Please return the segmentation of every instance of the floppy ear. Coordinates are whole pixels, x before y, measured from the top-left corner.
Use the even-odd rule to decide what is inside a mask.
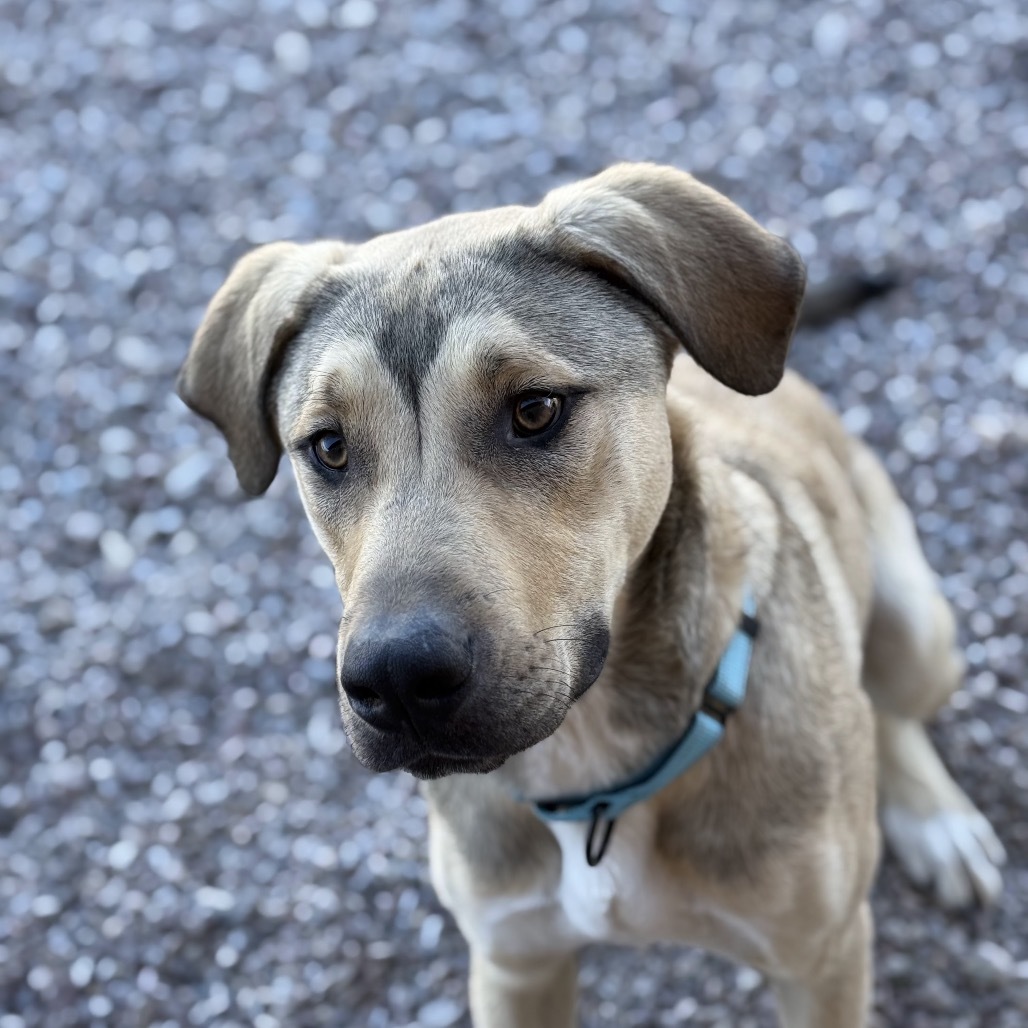
[[[331,266],[342,261],[348,248],[339,242],[321,242],[312,244],[278,243],[263,246],[241,258],[211,302],[195,337],[177,382],[177,393],[192,410],[214,422],[223,433],[241,486],[252,495],[264,492],[275,476],[282,447],[267,407],[267,392],[287,344],[303,326],[312,297]]]
[[[619,164],[588,180],[551,191],[538,209],[563,254],[627,288],[649,306],[702,367],[727,386],[752,396],[770,391],[779,383],[804,291],[805,266],[790,245],[765,230],[725,197],[681,171],[651,164]]]

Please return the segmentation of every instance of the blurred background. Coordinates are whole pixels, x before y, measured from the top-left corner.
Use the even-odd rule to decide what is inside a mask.
[[[338,600],[285,468],[266,498],[244,503],[220,437],[172,396],[172,381],[206,302],[245,249],[273,239],[336,236],[357,240],[457,210],[536,201],[547,189],[625,158],[671,162],[716,185],[801,251],[815,279],[840,266],[897,267],[903,282],[893,294],[795,345],[793,363],[830,394],[850,429],[871,441],[897,479],[960,618],[968,681],[936,726],[942,752],[1002,836],[1012,857],[1001,907],[981,914],[943,916],[886,862],[876,890],[878,1024],[1004,1028],[1028,1024],[1028,728],[1024,641],[1028,624],[1028,207],[1028,17],[1019,0],[813,2],[634,0],[342,0],[0,0],[0,1026],[466,1026],[464,945],[426,883],[424,808],[409,777],[368,775],[352,760],[338,721],[332,671]],[[582,959],[585,1026],[772,1026],[772,1003],[759,975],[696,952],[661,946],[641,953],[594,947]]]

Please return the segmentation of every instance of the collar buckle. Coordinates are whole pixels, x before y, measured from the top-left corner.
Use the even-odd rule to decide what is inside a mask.
[[[723,727],[726,723],[730,715],[734,713],[737,708],[729,703],[723,701],[707,692],[703,697],[700,710],[708,715],[716,721]]]

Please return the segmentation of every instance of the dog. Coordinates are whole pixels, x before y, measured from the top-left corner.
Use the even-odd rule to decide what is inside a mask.
[[[804,296],[805,269],[794,251],[717,192],[673,168],[625,163],[547,194],[539,205],[455,215],[362,243],[269,244],[242,258],[209,306],[178,380],[183,401],[220,427],[243,489],[262,493],[286,450],[313,530],[332,563],[344,606],[337,661],[341,714],[356,759],[377,773],[402,768],[425,781],[432,883],[470,945],[470,1009],[478,1028],[566,1028],[575,1022],[577,949],[590,942],[697,944],[759,969],[774,985],[781,1023],[789,1028],[856,1028],[867,1022],[872,983],[870,889],[879,854],[879,825],[909,874],[949,907],[997,898],[1004,850],[990,826],[947,773],[923,726],[962,679],[952,614],[922,554],[911,517],[877,459],[784,362]]]

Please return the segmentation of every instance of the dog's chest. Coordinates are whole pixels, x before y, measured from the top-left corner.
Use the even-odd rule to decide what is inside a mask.
[[[662,891],[660,882],[654,879],[650,840],[652,828],[643,810],[627,813],[615,827],[612,839],[602,860],[595,866],[589,866],[586,857],[587,825],[575,822],[552,822],[549,827],[561,848],[561,874],[554,898],[564,919],[574,932],[583,939],[612,941],[650,935],[655,929],[659,902],[654,903],[654,893]]]
[[[649,841],[653,831],[645,811],[630,811],[617,823],[612,840],[600,864],[590,868],[584,851],[588,825],[576,822],[554,822],[547,825],[561,848],[560,874],[539,881],[538,888],[484,898],[476,906],[473,931],[489,949],[497,948],[513,955],[529,955],[554,944],[576,946],[593,941],[644,943],[660,937],[663,884],[654,876]]]
[[[586,824],[554,822],[547,824],[561,848],[560,877],[535,890],[486,900],[478,907],[475,930],[486,947],[519,956],[595,942],[641,945],[664,941],[686,942],[732,954],[749,963],[766,966],[771,956],[769,940],[757,925],[705,900],[702,895],[669,872],[653,848],[654,818],[645,806],[628,810],[618,821],[608,849],[598,866],[590,867],[585,859]]]

